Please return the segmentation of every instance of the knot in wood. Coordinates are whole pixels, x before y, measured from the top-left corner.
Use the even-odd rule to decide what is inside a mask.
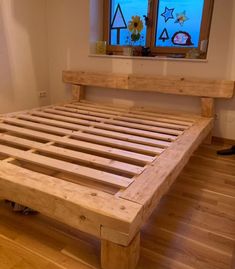
[[[85,221],[86,219],[87,218],[83,215],[81,215],[80,218],[81,221]]]

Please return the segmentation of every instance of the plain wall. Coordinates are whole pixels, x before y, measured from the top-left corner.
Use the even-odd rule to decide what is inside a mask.
[[[46,9],[46,0],[0,0],[0,113],[10,112],[35,107],[49,103],[49,98],[39,99],[39,91],[49,90],[48,67],[47,42]]]
[[[210,41],[208,55],[208,61],[203,63],[197,62],[169,61],[130,59],[112,59],[89,57],[90,45],[96,40],[102,37],[102,26],[100,22],[102,21],[102,1],[94,0],[89,1],[79,0],[49,0],[47,9],[49,40],[50,74],[50,86],[52,102],[60,102],[70,98],[70,89],[61,82],[61,70],[70,69],[126,73],[149,74],[178,75],[207,78],[230,79],[235,79],[235,21],[232,14],[235,14],[235,0],[215,0],[214,14],[212,23]],[[160,106],[170,110],[175,108],[187,111],[200,112],[200,102],[198,98],[182,97],[178,97],[167,95],[128,92],[112,90],[90,89],[87,95],[88,99],[117,103],[138,104],[143,104],[151,107],[156,106]],[[235,98],[231,100],[218,100],[216,106],[216,112],[218,117],[214,131],[214,135],[235,140]]]
[[[39,99],[38,92],[49,89],[52,103],[65,101],[70,99],[71,95],[69,87],[63,84],[61,78],[61,72],[65,69],[72,69],[126,73],[176,75],[224,79],[235,79],[235,18],[231,15],[235,13],[235,0],[215,0],[215,7],[212,25],[208,57],[208,62],[202,63],[131,59],[111,59],[89,57],[90,45],[102,37],[102,0],[0,0],[0,113],[35,107],[49,103],[49,98]],[[132,93],[123,91],[91,89],[88,92],[88,99],[117,103],[138,104],[149,106],[159,106],[170,110],[175,108],[188,111],[199,112],[200,108],[198,98],[178,97],[158,94]],[[221,100],[217,102],[216,111],[218,117],[215,128],[214,134],[222,137],[235,139],[235,98],[231,100]]]

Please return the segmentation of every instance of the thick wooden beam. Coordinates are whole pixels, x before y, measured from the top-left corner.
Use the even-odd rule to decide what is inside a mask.
[[[133,91],[155,92],[162,93],[180,95],[203,97],[218,98],[231,98],[234,93],[234,81],[222,80],[205,79],[191,78],[168,76],[152,76],[148,75],[124,74],[119,74],[95,72],[73,71],[63,71],[63,80],[65,83],[79,85],[100,87],[118,89],[123,89]]]
[[[125,247],[111,242],[106,240],[102,240],[101,245],[101,265],[102,269],[135,269],[139,260],[140,252],[140,233],[138,233],[134,239],[132,241],[129,246]]]
[[[153,162],[151,166],[142,173],[138,178],[138,180],[134,181],[127,189],[120,193],[120,197],[143,205],[144,206],[143,221],[149,217],[160,200],[169,189],[184,167],[187,163],[192,154],[208,135],[213,127],[213,119],[202,118],[193,126],[177,139],[173,145],[167,149]]]
[[[201,115],[204,117],[214,117],[215,111],[215,102],[213,98],[201,98]]]
[[[72,99],[75,101],[79,101],[85,99],[85,86],[77,85],[72,85]]]
[[[201,98],[201,115],[204,117],[210,118],[214,118],[215,112],[215,99],[211,98]],[[204,142],[206,144],[211,144],[212,142],[212,130],[207,137]]]
[[[69,182],[40,173],[31,171],[6,162],[0,162],[0,197],[32,208],[47,216],[51,217],[72,227],[88,233],[100,238],[101,236],[101,227],[106,227],[112,229],[121,234],[126,234],[126,242],[128,242],[129,233],[141,224],[140,220],[142,213],[142,207],[135,203],[121,199],[107,193]],[[123,244],[123,240],[119,244]],[[116,237],[115,242],[118,241]]]

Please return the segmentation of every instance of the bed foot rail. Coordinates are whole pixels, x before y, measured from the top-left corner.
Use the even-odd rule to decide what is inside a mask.
[[[136,236],[129,245],[130,246],[122,246],[112,242],[106,240],[102,240],[101,245],[101,265],[102,269],[135,269],[138,263],[140,254],[140,234],[139,232]]]

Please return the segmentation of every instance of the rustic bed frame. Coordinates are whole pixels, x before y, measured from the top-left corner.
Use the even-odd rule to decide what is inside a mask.
[[[226,81],[204,80],[157,76],[118,75],[112,74],[64,71],[63,76],[63,82],[72,85],[74,100],[70,104],[57,105],[11,114],[3,115],[0,120],[0,197],[34,208],[44,214],[101,239],[101,263],[103,269],[132,269],[136,267],[139,258],[140,240],[140,230],[162,197],[168,190],[183,168],[196,148],[209,136],[213,126],[214,106],[214,98],[232,98],[234,87],[234,81]],[[91,86],[139,91],[146,91],[201,97],[202,109],[202,116],[177,113],[169,114],[132,107],[126,108],[92,103],[85,100],[85,86]]]

